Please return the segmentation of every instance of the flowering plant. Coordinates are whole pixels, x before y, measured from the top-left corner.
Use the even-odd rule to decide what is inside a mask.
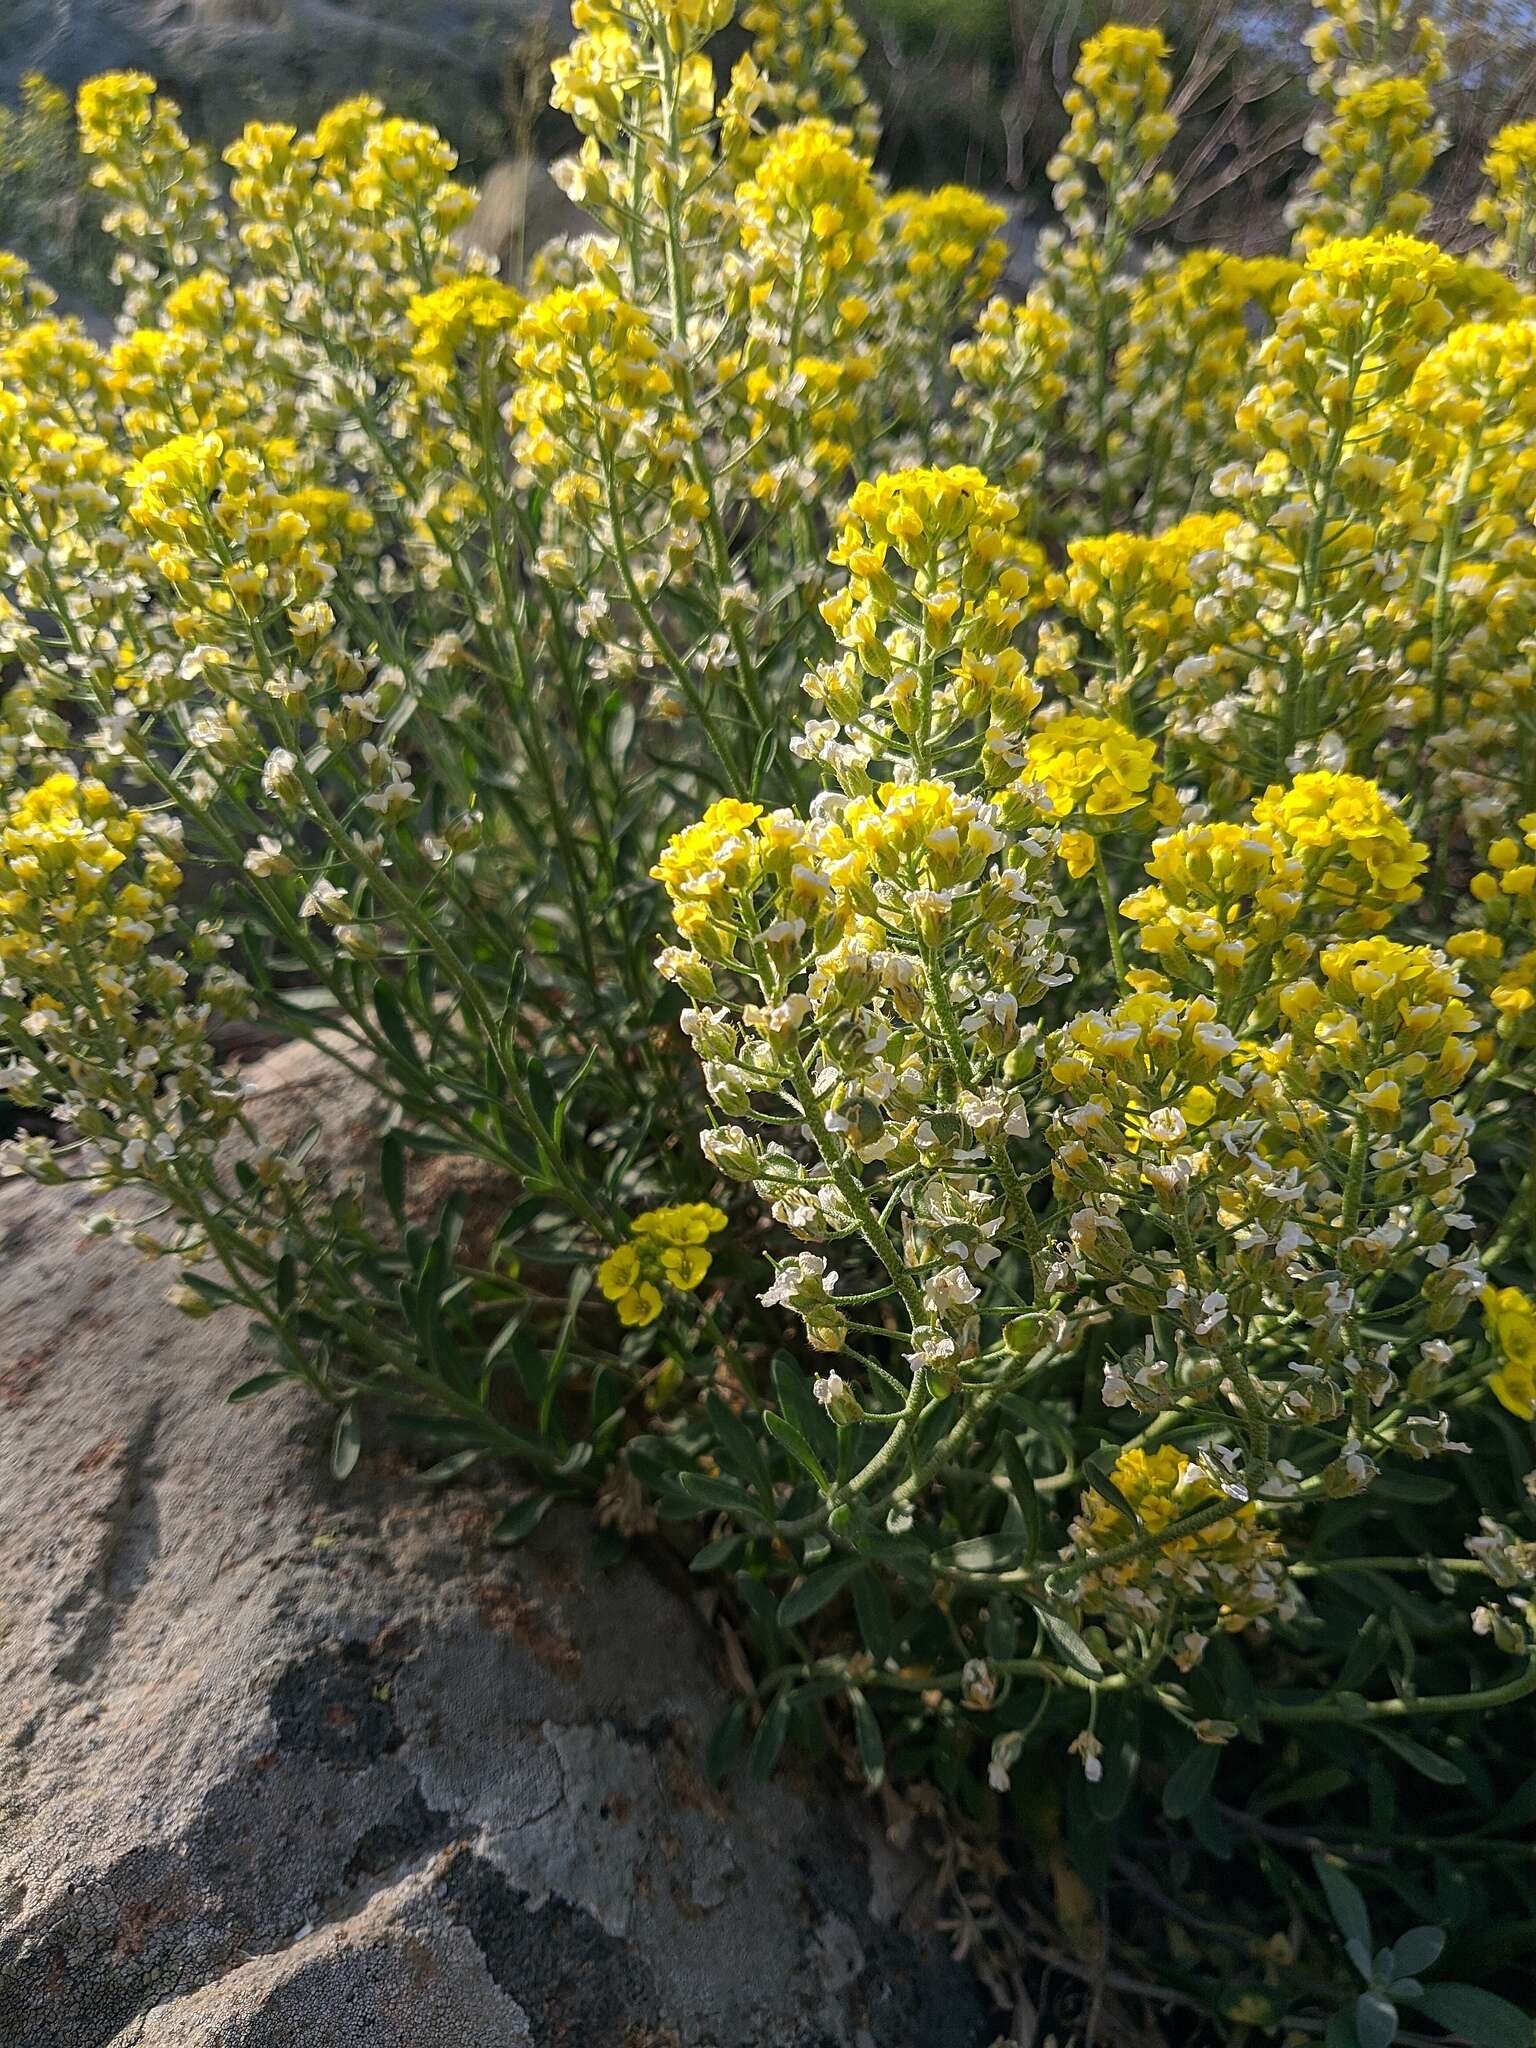
[[[1083,47],[1037,284],[1020,305],[998,296],[1004,215],[978,194],[885,189],[852,26],[837,6],[753,0],[750,51],[721,82],[707,50],[728,0],[579,0],[553,95],[583,137],[561,176],[593,221],[514,288],[460,246],[471,198],[439,137],[360,98],[305,132],[254,122],[226,153],[228,185],[142,76],[90,80],[78,108],[128,297],[116,339],[100,349],[16,260],[0,258],[1,999],[18,1171],[126,1195],[95,1222],[171,1265],[187,1312],[246,1309],[272,1364],[233,1398],[294,1377],[335,1408],[338,1471],[381,1415],[436,1446],[438,1480],[508,1456],[537,1482],[500,1525],[512,1541],[560,1494],[588,1493],[615,1536],[662,1534],[719,1583],[744,1687],[715,1751],[770,1771],[787,1740],[844,1745],[901,1824],[942,1834],[961,1939],[995,1966],[1030,1946],[1103,1990],[1108,1912],[1134,1917],[1140,1966],[1231,2026],[1310,2022],[1338,1988],[1288,1848],[1361,1863],[1399,1841],[1403,1774],[1459,1789],[1405,1901],[1471,1939],[1530,1792],[1497,1710],[1536,1693],[1530,1433],[1536,1353],[1536,926],[1536,302],[1530,298],[1536,154],[1518,127],[1493,147],[1479,256],[1423,242],[1439,44],[1397,9],[1326,0],[1315,39],[1322,110],[1288,257],[1142,249],[1171,200],[1168,54],[1155,30],[1111,27]],[[306,1147],[271,1149],[218,1050],[223,1021],[253,1015],[372,1080],[384,1112],[374,1172],[354,1187]],[[1201,1947],[1169,1965],[1136,1846],[1164,1831]],[[1032,1846],[1073,1952],[1042,1936],[1029,1878],[993,1883],[998,1836]],[[1268,1816],[1361,1784],[1364,1805],[1309,1833]],[[1241,1926],[1199,1861],[1243,1850],[1252,1879]],[[424,1213],[420,1161],[446,1157],[455,1191]],[[1391,1994],[1445,2019],[1454,2007],[1403,1970]]]

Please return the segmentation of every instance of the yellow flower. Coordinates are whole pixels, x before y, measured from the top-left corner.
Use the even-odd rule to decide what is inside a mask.
[[[1536,1301],[1514,1285],[1502,1288],[1486,1287],[1481,1297],[1485,1320],[1500,1361],[1498,1370],[1491,1375],[1489,1385],[1496,1398],[1508,1411],[1526,1422],[1536,1417]]]
[[[1223,983],[1241,975],[1255,947],[1273,945],[1297,918],[1305,875],[1303,865],[1268,827],[1231,822],[1206,822],[1176,831],[1157,841],[1145,867],[1154,884],[1125,899],[1121,912],[1140,926],[1139,941],[1143,950],[1158,956],[1188,956],[1206,963]]]
[[[875,249],[874,227],[880,207],[869,164],[853,147],[850,132],[824,119],[808,119],[778,132],[764,150],[754,175],[735,192],[742,249],[767,272],[792,277],[802,262],[808,264],[812,291],[823,289],[830,280],[870,261]]]
[[[914,319],[951,331],[962,309],[979,302],[1000,275],[1007,258],[1007,245],[999,236],[1008,219],[1005,210],[963,185],[946,185],[928,193],[904,192],[893,195],[885,204],[885,221],[892,231],[896,250],[895,301]]]
[[[974,879],[1005,843],[992,807],[942,782],[925,781],[913,783],[885,783],[872,795],[850,803],[840,819],[841,830],[878,875],[916,886],[943,890]]]
[[[628,1243],[617,1248],[604,1259],[598,1270],[598,1284],[603,1297],[616,1305],[621,1322],[628,1327],[642,1327],[655,1321],[661,1313],[663,1302],[659,1289],[647,1275],[648,1265],[640,1247]]]
[[[1536,121],[1508,125],[1496,134],[1481,168],[1492,189],[1478,199],[1472,211],[1473,221],[1494,231],[1494,239],[1488,250],[1489,262],[1508,268],[1520,282],[1529,284],[1536,273]]]
[[[1233,515],[1196,513],[1155,535],[1118,532],[1069,542],[1065,606],[1113,652],[1120,680],[1131,681],[1148,672],[1155,673],[1158,695],[1173,690],[1176,665],[1193,648],[1196,593],[1190,566],[1200,555],[1218,555],[1240,523]]]
[[[1222,1630],[1235,1632],[1292,1601],[1284,1570],[1285,1554],[1278,1536],[1259,1522],[1255,1503],[1231,1502],[1230,1512],[1156,1549],[1091,1572],[1080,1583],[1087,1611],[1104,1613],[1117,1627],[1154,1621],[1172,1597],[1214,1606]],[[1088,1492],[1071,1529],[1072,1553],[1084,1562],[1142,1536],[1158,1537],[1172,1525],[1224,1499],[1214,1482],[1178,1448],[1166,1444],[1149,1453],[1135,1447],[1122,1451],[1111,1470],[1111,1482],[1139,1519],[1139,1528],[1105,1496]]]
[[[1424,77],[1390,76],[1371,79],[1339,97],[1329,118],[1311,144],[1318,155],[1318,167],[1288,211],[1288,219],[1299,226],[1296,243],[1302,253],[1313,249],[1329,237],[1387,231],[1413,232],[1430,211],[1430,199],[1417,188],[1447,141]]]
[[[1153,798],[1157,766],[1156,747],[1113,718],[1089,714],[1067,714],[1046,724],[1029,739],[1021,785],[1041,789],[1054,815],[1064,818],[1077,812],[1092,818],[1110,818],[1137,808]]]
[[[1283,846],[1301,860],[1307,882],[1325,901],[1349,913],[1348,929],[1377,930],[1387,923],[1393,908],[1418,901],[1421,891],[1417,881],[1428,859],[1428,847],[1414,839],[1392,803],[1373,780],[1355,775],[1322,770],[1301,774],[1289,786],[1273,786],[1254,804],[1254,824],[1272,831]]]
[[[689,1203],[661,1207],[640,1213],[630,1221],[631,1239],[610,1253],[598,1267],[598,1284],[603,1297],[616,1305],[621,1322],[630,1327],[643,1327],[655,1321],[663,1309],[663,1286],[684,1293],[698,1288],[710,1269],[711,1258],[706,1246],[709,1238],[725,1228],[728,1219],[722,1210],[710,1203]]]
[[[513,327],[526,302],[522,294],[487,276],[468,275],[410,301],[407,316],[416,336],[410,353],[413,367],[447,370],[460,350],[472,339],[490,342]]]
[[[1386,1083],[1410,1083],[1428,1100],[1450,1094],[1465,1078],[1475,1056],[1471,1035],[1478,1021],[1464,999],[1468,992],[1450,961],[1436,947],[1407,945],[1378,936],[1326,946],[1319,957],[1320,979],[1300,978],[1279,989],[1278,1008],[1292,1028],[1298,1058],[1310,1064],[1316,1078],[1332,1073],[1370,1097]]]
[[[724,1212],[711,1203],[688,1203],[663,1207],[643,1212],[633,1219],[630,1228],[635,1234],[651,1238],[664,1245],[675,1247],[696,1247],[705,1244],[709,1237],[723,1231],[728,1219]]]

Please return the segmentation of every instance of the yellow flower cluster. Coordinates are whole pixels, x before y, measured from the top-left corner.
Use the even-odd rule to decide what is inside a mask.
[[[738,17],[740,27],[752,36],[751,57],[757,75],[754,84],[760,116],[781,125],[819,116],[848,125],[862,154],[872,154],[878,135],[878,121],[858,72],[865,42],[842,0],[751,0]]]
[[[1473,222],[1490,230],[1494,238],[1487,251],[1489,262],[1507,269],[1520,284],[1528,288],[1536,284],[1536,122],[1519,122],[1504,127],[1494,137],[1481,169],[1491,189],[1479,197],[1472,210]]]
[[[1482,1304],[1486,1325],[1498,1359],[1498,1367],[1487,1383],[1497,1399],[1510,1413],[1528,1422],[1536,1417],[1536,1302],[1518,1286],[1489,1287],[1483,1291]]]
[[[1195,513],[1156,534],[1120,532],[1068,542],[1065,608],[1110,651],[1116,693],[1149,678],[1158,696],[1173,690],[1176,665],[1200,644],[1194,618],[1198,591],[1190,565],[1201,556],[1220,557],[1227,539],[1239,523],[1234,515]]]
[[[741,245],[753,265],[752,298],[761,303],[777,285],[801,289],[811,305],[847,273],[869,265],[875,253],[879,204],[868,162],[854,149],[850,132],[825,119],[812,118],[782,129],[771,138],[752,175],[736,192]]]
[[[909,336],[913,331],[942,338],[974,311],[994,284],[1006,261],[1007,247],[999,235],[1007,220],[1006,211],[965,186],[947,185],[927,193],[902,192],[885,201],[884,224],[894,271],[891,297]]]
[[[121,961],[140,953],[156,934],[182,879],[176,863],[151,840],[135,881],[113,880],[141,844],[145,821],[99,781],[61,772],[10,798],[0,830],[0,956],[11,973],[57,973],[68,950],[101,948],[105,958]]]
[[[787,811],[766,813],[761,806],[726,797],[710,806],[701,819],[669,839],[651,873],[667,892],[678,933],[705,952],[729,953],[742,925],[742,901],[766,887],[772,914],[799,919],[829,910],[833,877],[819,863],[815,834]]]
[[[548,486],[554,507],[585,520],[601,513],[611,518],[629,497],[642,504],[661,493],[682,513],[695,507],[684,465],[696,433],[680,404],[675,362],[667,355],[652,317],[595,282],[551,291],[528,302],[515,326],[513,358],[519,377],[509,411],[519,428],[518,455],[537,479]]]
[[[1074,815],[1091,821],[1116,818],[1150,804],[1154,816],[1167,823],[1178,811],[1177,800],[1158,780],[1156,743],[1138,736],[1120,721],[1109,717],[1070,713],[1047,722],[1032,735],[1027,744],[1021,780],[1025,788],[1040,790],[1052,814],[1063,819]]]
[[[1008,489],[1022,491],[1037,480],[1044,466],[1046,438],[1068,389],[1060,365],[1070,349],[1071,330],[1067,319],[1034,293],[1021,304],[997,297],[980,314],[971,337],[954,345],[949,363],[960,382],[956,400],[967,417],[971,436],[984,451],[988,470]]]
[[[1197,962],[1207,968],[1217,989],[1228,993],[1244,985],[1252,962],[1278,944],[1300,915],[1307,878],[1305,867],[1274,830],[1255,824],[1213,821],[1183,828],[1158,839],[1145,868],[1153,883],[1124,900],[1120,911],[1138,925],[1138,942],[1170,975],[1193,977]]]
[[[759,502],[785,513],[804,493],[842,486],[870,440],[872,391],[885,358],[873,293],[880,236],[880,203],[870,166],[848,130],[818,115],[775,129],[752,152],[753,174],[736,186],[732,213],[740,252],[727,263],[727,286],[743,332],[740,352],[728,351],[720,370],[728,383],[740,375],[747,406],[744,427],[754,455],[750,485]]]
[[[1170,82],[1166,68],[1170,48],[1160,30],[1113,23],[1084,41],[1074,77],[1074,88],[1065,96],[1064,107],[1074,122],[1091,108],[1098,117],[1123,120],[1134,114],[1139,124],[1154,124],[1154,135],[1140,127],[1135,140],[1152,154],[1167,137],[1159,117],[1168,95]]]
[[[447,385],[455,359],[472,343],[479,354],[496,357],[526,304],[523,295],[492,278],[471,274],[411,299],[407,314],[414,334],[410,360],[413,369],[437,389]]]
[[[91,181],[110,201],[104,224],[121,246],[113,271],[128,286],[127,309],[136,316],[179,274],[220,260],[226,235],[206,149],[191,144],[178,123],[179,108],[157,94],[153,78],[138,72],[108,72],[86,80],[76,96],[80,150],[95,161]]]
[[[1398,1123],[1411,1090],[1430,1100],[1449,1095],[1465,1078],[1474,1060],[1476,1016],[1465,999],[1470,992],[1447,957],[1437,949],[1373,936],[1323,948],[1318,961],[1319,974],[1289,982],[1278,991],[1278,1010],[1296,1036],[1297,1048],[1314,1078],[1339,1077],[1355,1092],[1361,1107],[1383,1128]]]
[[[976,746],[963,736],[985,714],[991,722],[983,744],[991,752],[990,780],[1000,782],[1041,693],[1015,640],[1029,618],[1048,602],[1056,586],[1041,549],[1019,533],[1019,502],[972,467],[893,471],[856,487],[829,559],[848,573],[847,585],[821,605],[821,616],[845,651],[842,662],[821,665],[804,683],[809,695],[856,734],[850,752],[835,727],[821,733],[822,757],[850,790],[866,788],[870,758],[902,759],[917,745],[919,769],[950,744]]]
[[[1516,319],[1504,321],[1466,321],[1454,328],[1419,364],[1408,394],[1407,409],[1415,425],[1414,459],[1426,517],[1453,513],[1464,523],[1468,501],[1476,507],[1480,528],[1470,537],[1475,545],[1496,547],[1510,538],[1509,517],[1519,520],[1529,507],[1536,452],[1536,320]],[[1504,551],[1509,573],[1530,578],[1529,536],[1520,535],[1526,546]]]
[[[603,1297],[614,1305],[625,1327],[644,1327],[656,1321],[662,1313],[665,1290],[692,1292],[700,1286],[712,1265],[707,1241],[725,1228],[728,1220],[723,1211],[709,1203],[686,1203],[645,1211],[631,1219],[629,1240],[607,1255],[597,1270],[598,1285]]]
[[[1518,818],[1513,832],[1502,834],[1486,848],[1487,866],[1472,878],[1469,891],[1482,912],[1477,927],[1452,935],[1447,950],[1486,989],[1503,1034],[1528,1038],[1536,1021],[1536,812]]]
[[[199,574],[220,572],[223,585],[202,600],[214,615],[233,607],[252,614],[268,604],[302,605],[319,596],[329,584],[342,545],[356,546],[373,530],[369,509],[343,491],[314,486],[286,492],[264,473],[260,459],[247,450],[227,447],[219,433],[178,436],[145,452],[125,473],[127,524],[149,538],[145,563],[178,592],[188,592]]]
[[[1318,164],[1288,217],[1299,224],[1295,247],[1304,255],[1330,237],[1385,232],[1414,233],[1427,217],[1431,201],[1418,188],[1447,140],[1437,116],[1427,86],[1421,77],[1386,77],[1369,82],[1339,97],[1327,122],[1308,140]]]
[[[1136,505],[1139,517],[1150,523],[1167,509],[1184,510],[1206,490],[1206,480],[1229,446],[1232,417],[1248,386],[1255,337],[1272,325],[1301,268],[1283,258],[1241,258],[1216,250],[1195,250],[1176,263],[1151,262],[1130,299],[1113,372],[1115,416],[1104,447],[1117,503]]]
[[[1443,294],[1457,281],[1457,265],[1436,246],[1399,233],[1326,240],[1310,251],[1306,266],[1259,357],[1260,377],[1236,415],[1240,430],[1256,435],[1261,444],[1304,464],[1350,407],[1378,407],[1402,395],[1420,361],[1452,322]],[[1309,366],[1331,354],[1352,366],[1354,377],[1314,388]]]
[[[1081,1583],[1085,1608],[1103,1614],[1118,1630],[1167,1624],[1170,1606],[1185,1621],[1211,1620],[1222,1632],[1237,1632],[1295,1606],[1295,1595],[1286,1576],[1284,1546],[1251,1501],[1231,1501],[1228,1512],[1157,1548],[1090,1571]],[[1161,1536],[1174,1525],[1220,1503],[1225,1497],[1210,1477],[1173,1445],[1163,1445],[1150,1452],[1133,1447],[1118,1456],[1109,1475],[1117,1493],[1138,1518],[1134,1524],[1121,1507],[1099,1494],[1086,1494],[1063,1556],[1079,1564],[1134,1541],[1138,1535]]]
[[[1320,770],[1303,774],[1284,787],[1272,787],[1254,804],[1254,822],[1261,828],[1270,828],[1286,849],[1300,861],[1306,884],[1336,917],[1336,930],[1376,932],[1386,925],[1395,909],[1419,900],[1418,878],[1428,861],[1428,848],[1414,839],[1396,807],[1375,782],[1356,775]]]
[[[1206,1123],[1217,1105],[1210,1084],[1236,1051],[1231,1032],[1219,1022],[1215,1004],[1206,996],[1180,1000],[1155,987],[1128,995],[1107,1012],[1085,1011],[1073,1018],[1059,1034],[1050,1069],[1053,1081],[1077,1101],[1104,1097],[1117,1111],[1127,1144],[1147,1138],[1162,1145],[1180,1143],[1189,1128]],[[1058,1173],[1072,1170],[1075,1149],[1065,1141],[1055,1156]]]
[[[1070,125],[1060,148],[1047,165],[1061,227],[1043,232],[1037,245],[1041,300],[1066,322],[1067,344],[1060,366],[1068,387],[1065,424],[1068,443],[1084,452],[1069,472],[1073,481],[1097,488],[1106,508],[1115,501],[1107,473],[1111,452],[1114,360],[1127,338],[1127,316],[1134,288],[1123,267],[1134,237],[1169,209],[1174,193],[1172,177],[1156,165],[1178,126],[1166,107],[1172,82],[1167,67],[1168,47],[1160,31],[1113,24],[1084,42],[1064,106]]]
[[[53,303],[55,296],[51,289],[32,273],[22,258],[0,249],[0,336],[23,326],[44,314]]]
[[[853,866],[851,878],[857,878],[866,863],[873,874],[912,889],[943,890],[973,882],[1005,843],[992,807],[944,782],[885,783],[872,795],[855,799],[841,814],[840,829],[864,859]]]

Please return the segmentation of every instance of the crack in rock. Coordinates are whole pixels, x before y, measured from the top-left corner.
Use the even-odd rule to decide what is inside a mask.
[[[100,1515],[106,1526],[94,1557],[75,1587],[56,1604],[48,1619],[71,1638],[53,1663],[53,1675],[72,1686],[84,1687],[99,1669],[127,1612],[147,1586],[161,1546],[155,1483],[159,1475],[151,1464],[164,1404],[158,1399],[151,1402],[120,1454],[117,1485]]]

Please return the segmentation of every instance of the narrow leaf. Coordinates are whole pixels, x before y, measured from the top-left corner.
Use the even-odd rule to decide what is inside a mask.
[[[860,1689],[850,1689],[849,1698],[853,1716],[857,1749],[867,1782],[875,1789],[883,1783],[885,1775],[885,1746],[876,1715]]]
[[[1334,1922],[1346,1941],[1359,1941],[1368,1951],[1371,1945],[1369,1914],[1363,1895],[1342,1870],[1319,1854],[1312,1857],[1313,1867],[1323,1891]]]
[[[490,1532],[489,1541],[498,1547],[513,1547],[527,1540],[538,1526],[553,1503],[556,1496],[546,1491],[531,1493],[515,1503],[500,1516]]]
[[[361,1437],[354,1409],[349,1406],[342,1410],[338,1417],[332,1441],[331,1468],[334,1476],[339,1480],[345,1480],[356,1467],[361,1452]]]
[[[265,1371],[246,1379],[229,1392],[226,1398],[229,1404],[240,1404],[256,1397],[283,1383],[289,1376],[281,1371]]]
[[[1042,1626],[1068,1664],[1081,1675],[1094,1680],[1104,1676],[1103,1668],[1076,1628],[1064,1619],[1043,1606],[1036,1606],[1034,1610]]]
[[[1458,1983],[1447,1983],[1426,1988],[1407,2001],[1475,2048],[1531,2048],[1536,2035],[1531,2018],[1512,2003],[1480,1988]]]
[[[809,1618],[833,1600],[864,1567],[860,1560],[843,1560],[810,1574],[786,1594],[779,1604],[778,1619],[782,1627],[792,1627]]]

